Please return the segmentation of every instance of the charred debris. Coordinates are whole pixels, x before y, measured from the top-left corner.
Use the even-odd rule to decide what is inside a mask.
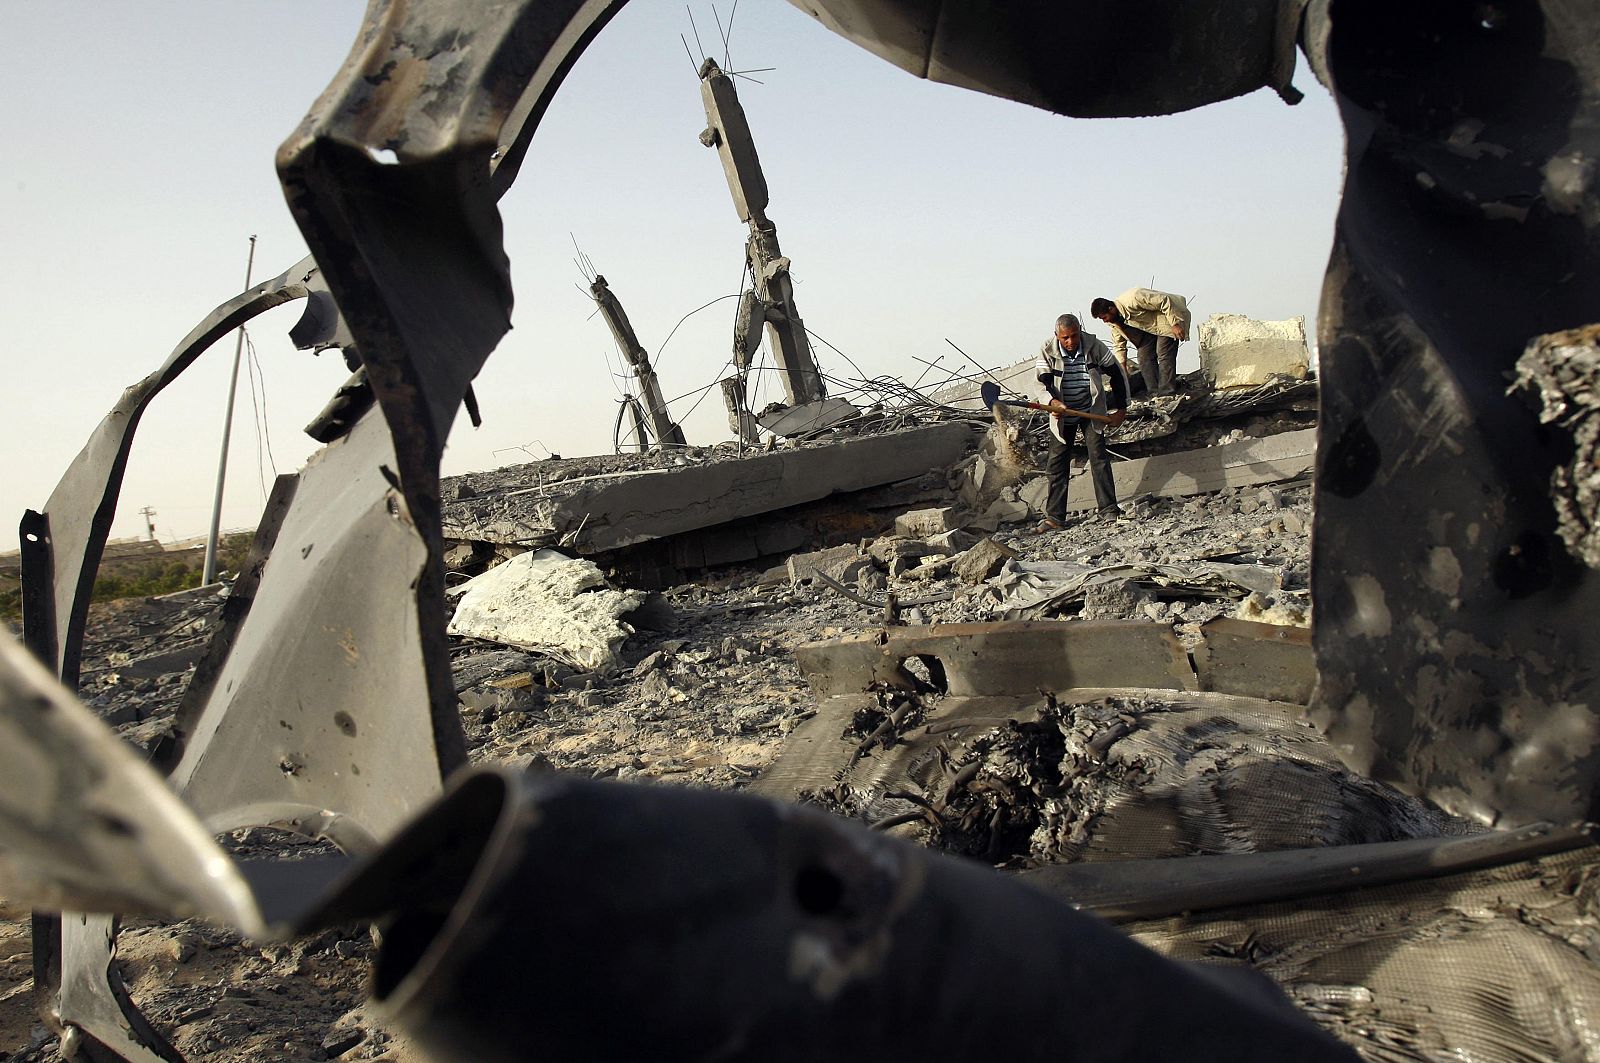
[[[1192,3],[1156,14],[1173,62],[1103,79],[1044,77],[1043,51],[1072,31],[1093,55],[1119,32],[1070,6],[811,2],[813,18],[915,73],[1081,117],[1168,113],[1270,86],[1291,103],[1297,46],[1336,97],[1349,130],[1348,182],[1323,298],[1320,382],[1311,383],[1294,323],[1208,322],[1201,380],[1141,405],[1111,440],[1122,516],[1086,512],[1066,530],[1018,534],[1041,507],[1034,423],[994,420],[972,396],[985,380],[1023,393],[1028,366],[982,368],[943,381],[829,380],[814,360],[731,83],[713,61],[699,67],[708,128],[750,240],[726,397],[733,442],[692,446],[674,422],[609,285],[589,280],[641,388],[622,416],[641,452],[439,479],[443,440],[508,323],[510,281],[484,233],[562,76],[618,3],[372,4],[363,39],[278,156],[279,174],[311,255],[206,314],[157,371],[128,389],[22,532],[23,648],[0,640],[1,889],[36,914],[5,929],[31,960],[33,989],[4,998],[47,1019],[19,1059],[524,1058],[529,1050],[597,1059],[1023,1059],[1071,1048],[1085,1058],[1595,1059],[1591,1017],[1600,1009],[1592,579],[1595,154],[1595,12],[1558,0],[1455,17],[1438,7]],[[170,381],[238,323],[292,299],[307,302],[296,344],[341,348],[357,372],[313,428],[324,449],[276,488],[233,586],[91,611],[88,599],[139,417]],[[782,409],[748,409],[747,374],[763,333],[785,386]],[[1517,94],[1477,93],[1486,56],[1526,71]],[[1507,226],[1526,255],[1505,271]]]

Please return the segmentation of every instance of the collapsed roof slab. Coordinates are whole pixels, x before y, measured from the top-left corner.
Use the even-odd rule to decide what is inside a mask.
[[[540,486],[508,481],[493,490],[478,489],[472,498],[444,503],[443,529],[446,539],[537,546],[559,543],[591,555],[842,494],[909,479],[956,462],[974,441],[973,431],[963,422],[935,424],[814,446],[772,451],[708,463],[569,480]]]

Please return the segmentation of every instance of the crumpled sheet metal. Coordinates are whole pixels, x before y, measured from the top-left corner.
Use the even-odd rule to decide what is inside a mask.
[[[1571,457],[1552,472],[1551,489],[1559,519],[1558,531],[1568,551],[1590,569],[1600,567],[1600,324],[1535,338],[1517,363],[1517,376],[1512,389],[1538,398],[1540,422],[1566,432],[1571,440]]]
[[[819,812],[745,796],[526,775],[480,773],[468,777],[328,903],[316,926],[376,917],[385,929],[374,975],[374,1000],[434,1059],[488,1063],[526,1059],[531,1029],[543,1055],[588,1060],[733,1060],[1034,1059],[1065,1044],[1082,1059],[1352,1060],[1354,1053],[1321,1034],[1261,984],[1161,961],[1106,926],[1011,878],[880,836]],[[1161,1021],[1106,1019],[1154,1013]]]
[[[1600,182],[1584,176],[1600,155],[1599,9],[1589,0],[1543,0],[1512,5],[1318,3],[1308,8],[1307,53],[1337,99],[1347,132],[1346,179],[1319,319],[1323,387],[1317,469],[1312,583],[1318,612],[1314,636],[1322,679],[1314,715],[1354,768],[1394,782],[1486,824],[1600,819],[1600,581],[1562,539],[1551,477],[1572,457],[1572,437],[1541,423],[1537,405],[1505,388],[1531,338],[1594,323],[1600,280]],[[1480,76],[1488,68],[1518,70],[1513,92]]]
[[[22,539],[33,547],[34,563],[25,569],[24,582],[32,585],[29,597],[36,608],[48,608],[50,616],[26,618],[30,628],[39,631],[40,650],[48,653],[65,685],[75,688],[90,594],[113,516],[136,427],[150,401],[218,339],[272,307],[325,291],[317,265],[309,256],[276,277],[255,286],[215,308],[180,342],[159,370],[127,388],[66,471],[40,514],[30,512],[23,522]],[[339,329],[336,314],[315,325],[304,322],[296,327],[306,345],[318,345]],[[47,539],[47,549],[40,551],[40,539]]]
[[[197,916],[259,931],[260,918],[247,885],[217,844],[164,782],[10,636],[0,632],[0,775],[7,783],[0,795],[0,891],[12,902],[55,911],[66,909],[118,910],[177,919]]]
[[[1171,0],[1133,4],[1111,0],[996,5],[972,0],[790,0],[828,28],[915,75],[1078,117],[1122,117],[1173,113],[1231,98],[1271,84],[1293,102],[1300,97],[1290,86],[1301,0],[1249,0],[1219,4],[1182,3]],[[1063,48],[1070,49],[1071,62],[1063,60]]]
[[[1318,1025],[1357,1046],[1372,1061],[1522,1060],[1546,1063],[1600,1060],[1600,1037],[1593,1019],[1600,1011],[1600,965],[1593,960],[1600,943],[1600,911],[1596,905],[1596,883],[1600,881],[1600,848],[1589,846],[1501,867],[1345,893],[1124,924],[1133,937],[1172,958],[1218,962],[1252,968],[1272,978]]]

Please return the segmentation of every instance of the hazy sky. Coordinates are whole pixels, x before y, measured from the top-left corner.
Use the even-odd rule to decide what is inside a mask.
[[[836,37],[781,0],[740,0],[731,36],[732,69],[777,68],[738,83],[771,191],[769,213],[792,265],[805,324],[871,374],[922,375],[921,358],[963,368],[946,337],[991,366],[1033,353],[1057,316],[1139,283],[1188,294],[1197,321],[1216,311],[1313,320],[1339,192],[1341,137],[1332,102],[1303,65],[1296,81],[1308,99],[1292,109],[1268,91],[1175,117],[1078,121],[914,78]],[[273,154],[344,59],[364,11],[362,2],[0,2],[14,47],[0,67],[0,138],[6,157],[0,184],[0,331],[8,352],[0,418],[0,549],[14,549],[21,510],[40,505],[122,389],[150,372],[211,308],[242,290],[249,235],[258,235],[254,281],[274,276],[306,254],[273,172]],[[511,331],[476,382],[485,424],[475,431],[460,417],[443,461],[448,474],[558,453],[609,453],[621,362],[581,283],[573,238],[613,286],[651,356],[691,444],[730,437],[715,381],[726,373],[735,300],[724,299],[672,329],[688,311],[738,290],[745,237],[715,154],[695,139],[704,126],[688,10],[675,0],[632,0],[575,67],[541,127],[516,185],[502,203],[517,301]],[[233,340],[218,344],[151,405],[137,436],[113,535],[141,535],[147,505],[163,540],[203,534],[208,522]],[[299,303],[259,317],[249,330],[262,374],[254,391],[242,371],[223,525],[252,526],[275,468],[293,472],[316,446],[300,431],[346,374],[339,355],[296,352],[287,340]],[[701,42],[721,60],[722,46],[709,3],[692,6]],[[824,372],[856,376],[845,360],[819,345]],[[770,382],[755,405],[782,397]]]

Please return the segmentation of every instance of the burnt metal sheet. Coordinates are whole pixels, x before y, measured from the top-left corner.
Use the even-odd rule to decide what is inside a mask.
[[[46,525],[29,510],[21,532],[25,543],[35,543],[42,531],[47,535],[51,558],[49,602],[54,669],[68,687],[76,688],[81,647],[90,594],[111,523],[137,425],[150,401],[217,340],[272,307],[307,296],[320,287],[320,273],[309,256],[272,280],[261,283],[216,307],[182,340],[159,369],[128,389],[99,425],[52,492],[42,512]],[[315,329],[304,333],[310,339],[321,334]]]
[[[1193,655],[1200,689],[1304,705],[1310,704],[1317,677],[1310,630],[1220,617],[1201,626],[1202,645]]]
[[[1171,0],[1081,0],[997,5],[976,0],[790,0],[828,28],[918,77],[974,90],[1076,117],[1121,117],[1175,113],[1237,96],[1271,85],[1292,103],[1301,97],[1289,85],[1302,0],[1250,0],[1200,4]]]
[[[1313,714],[1354,769],[1402,785],[1483,823],[1569,822],[1600,817],[1600,624],[1600,580],[1563,542],[1550,482],[1574,450],[1570,435],[1540,422],[1538,401],[1505,389],[1531,338],[1595,322],[1600,284],[1600,181],[1582,176],[1600,154],[1599,10],[1588,0],[1466,6],[1435,0],[1416,4],[1316,3],[1308,11],[1307,52],[1333,91],[1347,131],[1347,172],[1319,319],[1322,390],[1312,573],[1320,686]],[[1518,70],[1512,87],[1480,76],[1488,68]]]
[[[62,1057],[95,1063],[122,1059],[130,1063],[184,1063],[184,1059],[138,1010],[127,993],[115,961],[118,918],[103,914],[63,913],[60,928],[61,981],[54,999],[48,1005],[62,1025]]]
[[[953,624],[888,628],[835,640],[802,644],[795,649],[797,662],[818,696],[862,691],[875,682],[911,691],[918,685],[903,665],[910,657],[938,663],[946,684],[945,692],[955,696],[1036,694],[1041,689],[1057,691],[1081,687],[1135,687],[1193,691],[1197,686],[1185,652],[1169,626],[1139,621],[1029,621],[1017,622]]]
[[[1591,835],[1581,830],[1535,825],[1514,830],[1461,837],[1432,838],[1233,855],[1191,856],[1168,859],[1051,865],[1023,872],[1022,879],[1081,909],[1113,921],[1160,918],[1189,912],[1268,903],[1432,878],[1505,865],[1595,845]]]
[[[49,910],[84,907],[180,918],[199,916],[229,925],[259,929],[260,921],[248,888],[214,841],[165,783],[10,636],[0,633],[0,775],[7,783],[0,795],[0,888],[9,900]]]
[[[1115,930],[1019,882],[809,810],[747,796],[480,772],[467,778],[330,901],[313,926],[377,917],[385,929],[375,968],[374,999],[433,1059],[484,1062],[526,1059],[529,1028],[537,1030],[541,1052],[562,1058],[700,1060],[1033,1059],[1066,1043],[1084,1059],[1354,1060],[1355,1054],[1315,1028],[1261,982],[1213,976],[1135,947]],[[1161,1022],[1105,1020],[1137,1012],[1160,1014]],[[530,955],[562,957],[559,963],[527,962]]]
[[[459,729],[450,746],[436,745],[416,611],[394,607],[411,593],[427,561],[426,548],[393,482],[389,430],[376,410],[307,462],[278,527],[266,526],[273,542],[258,579],[246,588],[250,607],[225,629],[226,659],[207,661],[204,676],[191,687],[180,710],[171,781],[214,832],[264,823],[334,840],[348,851],[362,851],[392,832],[437,793],[443,774],[461,762]]]

